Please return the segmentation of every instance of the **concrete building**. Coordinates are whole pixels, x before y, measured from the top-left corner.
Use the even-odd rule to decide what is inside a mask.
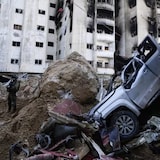
[[[0,0],[0,72],[18,72],[39,73],[43,73],[47,67],[49,62],[55,60],[56,46],[57,41],[55,26],[55,20],[56,6],[57,0]]]
[[[57,40],[57,53],[56,55],[57,59],[62,59],[70,54],[75,51],[79,53],[84,56],[91,65],[93,65],[99,75],[103,75],[105,74],[110,75],[114,73],[113,65],[114,66],[113,60],[115,48],[115,23],[114,4],[114,0],[73,0],[75,1],[69,0],[59,0],[58,3],[56,18]]]
[[[115,48],[115,23],[114,4],[114,0],[44,0],[0,0],[0,68],[0,72],[16,72],[39,73],[43,73],[48,66],[50,62],[57,60],[66,58],[70,54],[75,51],[79,53],[85,57],[91,65],[93,65],[99,75],[112,75],[114,72],[114,60],[113,60]]]
[[[154,0],[130,0],[124,1],[120,0],[116,0],[116,5],[115,9],[116,17],[116,49],[119,50],[121,55],[129,57],[132,56],[132,53],[143,39],[146,35],[150,34],[157,38],[157,34],[156,19],[157,16],[155,11],[157,10],[155,5],[156,5]]]

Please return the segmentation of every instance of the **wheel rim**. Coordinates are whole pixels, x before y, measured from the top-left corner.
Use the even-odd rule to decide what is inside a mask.
[[[119,128],[119,130],[120,134],[126,136],[126,135],[130,135],[134,130],[134,126],[135,127],[133,119],[127,115],[123,115],[121,116],[117,119],[116,124]]]

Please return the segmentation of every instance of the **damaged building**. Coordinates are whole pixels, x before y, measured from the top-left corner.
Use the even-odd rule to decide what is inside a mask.
[[[141,1],[135,0],[130,0],[124,1],[116,0],[115,4],[116,28],[116,49],[119,50],[121,55],[129,57],[132,56],[133,51],[134,51],[145,36],[149,34],[155,37],[159,43],[159,35],[160,37],[159,31],[160,31],[159,27],[159,23],[160,9],[159,11],[160,4],[159,6],[160,1],[158,0],[139,0]]]
[[[85,57],[90,64],[94,67],[99,75],[108,74],[110,75],[114,73],[113,64],[113,57],[115,49],[115,37],[114,4],[114,0],[91,0],[85,1],[87,0],[80,1],[76,0],[74,1],[70,0],[66,1],[60,0],[62,1],[58,1],[58,5],[56,17],[56,24],[58,41],[57,48],[57,53],[56,55],[57,59],[62,59],[72,52],[76,51]]]
[[[115,50],[118,50],[121,56],[129,57],[133,56],[133,52],[145,36],[149,34],[153,35],[160,44],[160,0],[140,0],[142,1],[134,0],[121,1],[119,0],[84,0],[80,1],[76,0],[50,0],[46,1],[40,0],[31,1],[19,0],[18,1],[0,0],[0,56],[1,54],[0,63],[0,72],[18,72],[39,73],[43,73],[50,64],[50,63],[60,59],[63,59],[75,51],[79,53],[86,58],[86,59],[95,69],[99,75],[113,75],[115,71],[114,64],[114,54]]]
[[[108,74],[110,75],[114,73],[113,64],[113,60],[115,48],[115,35],[114,0],[85,0],[81,1],[75,0],[76,1],[68,0],[50,0],[46,1],[40,0],[31,1],[19,0],[18,1],[0,0],[0,51],[1,59],[0,72],[18,72],[39,73],[43,73],[49,65],[49,63],[59,59],[63,59],[74,51],[78,52],[85,57],[90,64],[95,68],[98,74]]]

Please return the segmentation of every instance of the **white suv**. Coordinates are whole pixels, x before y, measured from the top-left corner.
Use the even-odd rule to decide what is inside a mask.
[[[143,110],[149,106],[159,95],[160,89],[160,47],[157,43],[154,38],[148,35],[138,47],[136,56],[133,57],[123,70],[121,75],[122,79],[122,84],[117,88],[113,90],[100,102],[94,107],[90,111],[88,115],[94,119],[105,120],[111,125],[115,125],[114,124],[118,125],[121,137],[121,138],[126,139],[130,138],[136,134],[139,128],[139,122],[138,118]]]

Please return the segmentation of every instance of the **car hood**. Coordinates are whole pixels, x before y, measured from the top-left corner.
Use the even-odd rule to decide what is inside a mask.
[[[93,118],[93,117],[97,119],[102,118],[106,118],[107,114],[108,115],[114,110],[121,106],[125,106],[132,109],[134,113],[135,111],[138,116],[139,112],[136,108],[132,101],[131,101],[126,93],[125,88],[124,90],[123,86],[119,86],[116,90],[114,90],[110,93],[100,102],[90,110],[89,115],[89,116]]]

